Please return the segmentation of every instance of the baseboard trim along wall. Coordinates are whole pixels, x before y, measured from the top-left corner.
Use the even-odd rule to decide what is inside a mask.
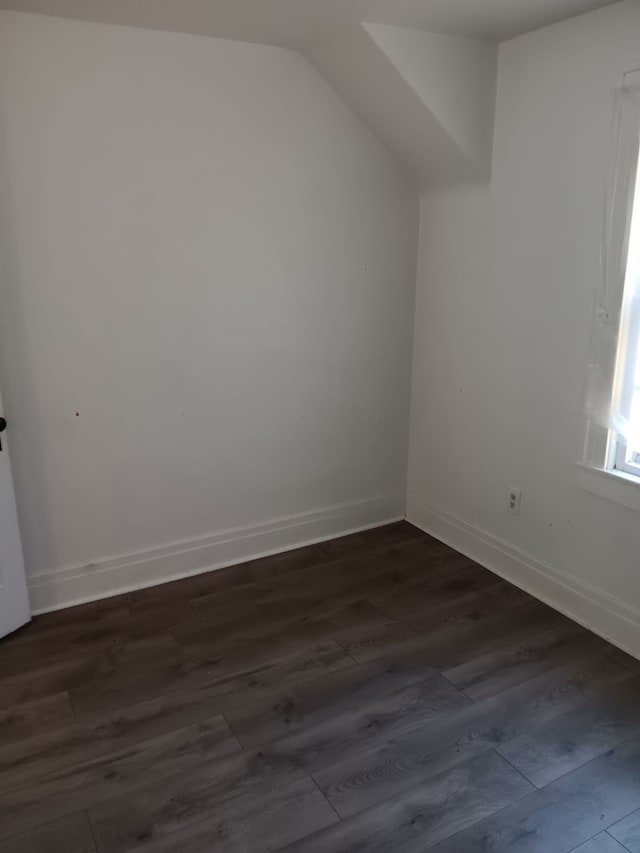
[[[34,615],[199,574],[401,520],[405,515],[405,494],[396,494],[370,500],[347,503],[262,524],[225,531],[208,536],[36,576],[29,578],[29,597]],[[561,573],[545,562],[419,496],[410,493],[406,499],[406,517],[409,522],[635,656],[640,658],[640,611],[577,579]]]
[[[209,536],[80,566],[29,577],[29,592],[32,614],[37,614],[107,597],[222,568],[239,563],[402,520],[405,514],[405,493],[362,501],[342,504],[262,524],[225,531]]]
[[[407,500],[407,521],[517,586],[636,657],[640,658],[640,611],[577,579],[561,573],[545,562],[513,546],[478,527],[416,495],[409,494]]]

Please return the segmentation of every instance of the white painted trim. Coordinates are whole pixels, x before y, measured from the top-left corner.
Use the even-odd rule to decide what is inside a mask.
[[[540,559],[521,550],[476,526],[414,494],[409,493],[407,503],[407,520],[414,525],[571,618],[636,657],[640,658],[640,611],[577,578],[566,575]]]
[[[591,466],[580,462],[576,462],[578,483],[582,489],[598,496],[636,511],[640,511],[640,478],[631,474],[617,470],[610,470]]]
[[[398,494],[357,502],[347,503],[262,524],[225,531],[202,538],[174,543],[165,547],[134,553],[111,559],[40,575],[29,578],[29,593],[32,614],[50,611],[218,569],[238,563],[372,528],[403,519],[405,512],[405,494]]]

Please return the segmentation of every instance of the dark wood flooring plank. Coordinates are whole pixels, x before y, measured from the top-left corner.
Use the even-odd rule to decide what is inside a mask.
[[[510,806],[500,812],[434,847],[434,853],[459,853],[463,851],[480,851],[490,853],[566,853],[605,830],[640,806],[640,738],[635,738]]]
[[[271,693],[262,699],[225,712],[225,718],[242,745],[248,748],[277,739],[304,728],[319,725],[345,713],[367,707],[373,702],[396,692],[433,674],[429,668],[412,658],[380,661],[364,666],[356,666],[340,672],[308,681],[286,692]]]
[[[128,792],[164,776],[175,776],[209,763],[216,758],[240,751],[239,745],[222,717],[218,716],[186,728],[98,758],[87,762],[59,769],[28,785],[4,790],[0,799],[0,837],[8,837],[49,822],[60,816],[84,810],[108,797]]]
[[[322,569],[315,566],[249,584],[240,588],[220,589],[214,593],[189,599],[203,620],[217,623],[225,617],[225,611],[234,614],[262,604],[287,599],[305,598],[312,600],[320,595],[336,601],[337,597],[358,589],[365,581],[373,582],[380,578],[384,579],[386,589],[394,576],[397,587],[413,578],[420,582],[432,567],[434,559],[431,547],[417,538],[362,555],[345,557],[322,565]],[[354,597],[360,597],[357,591]]]
[[[192,655],[180,649],[165,658],[150,662],[143,668],[135,664],[124,666],[107,679],[98,673],[79,688],[71,691],[71,697],[78,719],[85,721],[95,721],[107,713],[138,703],[175,693],[210,687],[210,697],[216,689],[219,695],[234,696],[234,704],[250,701],[252,693],[286,680],[299,680],[354,665],[352,660],[334,641],[316,644],[293,651],[264,643],[246,644],[221,650],[219,655],[215,651]]]
[[[51,731],[45,731],[27,740],[17,743],[9,744],[0,749],[0,792],[28,784],[65,768],[93,760],[117,750],[113,740],[107,737],[102,737],[92,728],[78,724]]]
[[[289,644],[329,641],[346,630],[374,630],[388,621],[386,616],[366,600],[355,600],[333,606],[326,600],[311,603],[301,607],[292,605],[289,600],[270,605],[268,619],[263,611],[260,619],[248,619],[242,616],[221,625],[205,623],[175,632],[174,636],[181,647],[189,652],[196,653],[214,650],[218,653],[223,649],[234,645],[277,641],[282,645]]]
[[[382,736],[369,739],[368,748],[343,757],[336,762],[313,773],[315,780],[341,816],[346,817],[373,806],[408,789],[420,786],[424,780],[536,728],[566,712],[589,702],[592,694],[611,690],[611,685],[632,677],[632,673],[620,664],[615,650],[608,648],[602,652],[556,669],[513,688],[496,697],[459,709],[444,719],[409,731],[406,735]]]
[[[38,658],[42,664],[56,659],[61,655],[70,656],[75,653],[100,652],[135,641],[142,642],[154,636],[167,636],[171,630],[199,623],[199,619],[187,601],[173,601],[166,597],[144,604],[135,600],[136,592],[117,597],[118,606],[111,599],[37,617],[22,630],[0,642],[0,677],[18,672],[24,667],[25,663]],[[56,617],[61,613],[67,613],[66,621],[59,618],[49,622],[49,617]]]
[[[404,643],[398,641],[398,637],[394,635],[393,644],[396,653],[419,655],[422,660],[440,671],[446,671],[473,658],[493,653],[508,645],[526,640],[567,622],[566,618],[535,602],[515,607],[508,618],[498,619],[482,619],[475,623],[446,624],[407,634]],[[357,648],[345,643],[344,647],[354,659],[361,663],[377,658],[385,648],[385,642]],[[340,636],[339,641],[344,644],[344,639]]]
[[[476,657],[444,672],[445,677],[476,701],[489,697],[550,669],[604,647],[603,641],[574,623],[568,623],[514,645],[505,644],[503,648],[484,656]]]
[[[416,612],[420,613],[426,603],[431,607],[470,592],[477,592],[501,582],[499,578],[466,558],[455,554],[435,557],[428,555],[420,561],[408,559],[404,565],[399,561],[393,560],[390,564],[391,571],[381,573],[377,576],[365,579],[357,588],[390,619],[406,618]],[[411,607],[402,612],[403,608],[398,608],[398,612],[388,612],[394,609],[390,604],[400,599],[411,602]]]
[[[387,800],[374,809],[361,813],[285,848],[290,853],[377,853],[421,853],[426,847],[523,797],[531,790],[531,786],[515,771],[494,753],[482,756],[430,780],[420,787],[395,798]]]
[[[429,588],[420,589],[420,598],[416,599],[417,607],[416,612],[407,617],[402,617],[401,624],[406,625],[427,627],[435,622],[441,623],[446,620],[452,622],[466,614],[472,615],[475,608],[478,619],[482,615],[490,615],[494,618],[500,617],[507,618],[513,609],[524,604],[542,606],[535,599],[523,591],[495,576],[494,581],[482,589],[457,593],[444,600],[433,599]]]
[[[189,690],[178,691],[101,715],[102,705],[98,703],[95,717],[88,715],[90,721],[43,733],[20,743],[9,744],[0,749],[0,791],[24,784],[68,767],[99,758],[203,720],[252,700],[259,701],[266,695],[272,695],[276,687],[298,689],[309,679],[357,668],[337,645],[330,644],[301,651],[293,655],[275,656],[267,661],[247,659],[234,670],[227,670],[204,684]]]
[[[267,850],[406,851],[544,853],[619,853],[624,837],[634,852],[640,812],[640,664],[451,549],[402,523],[43,616],[0,644],[0,853],[58,853],[96,853],[94,833],[101,853],[260,853]]]
[[[224,578],[224,571],[230,576],[233,586],[241,579],[244,583],[273,579],[286,574],[291,574],[353,557],[361,557],[365,559],[374,552],[396,547],[418,540],[434,555],[447,553],[451,550],[406,522],[398,522],[389,525],[288,551],[246,562],[211,574],[217,588],[228,590],[230,586],[229,578]]]
[[[43,655],[37,649],[25,659],[21,654],[12,663],[13,673],[4,673],[0,678],[0,707],[23,703],[61,692],[84,688],[91,690],[91,684],[114,681],[114,673],[127,666],[136,668],[141,677],[145,672],[147,663],[171,658],[181,651],[171,634],[156,634],[144,635],[136,640],[123,641],[114,634],[112,641],[101,649],[74,650],[62,646],[57,656],[50,652]]]
[[[93,821],[99,853],[122,853],[126,850],[148,853],[203,853],[208,850],[217,853],[241,853],[276,850],[304,836],[336,823],[338,817],[310,779],[306,778],[285,786],[266,791],[257,799],[252,796],[238,796],[219,802],[208,817],[171,833],[171,823],[159,823],[145,827],[135,840],[122,834],[120,822]],[[135,846],[128,846],[131,841]]]
[[[472,703],[444,679],[437,675],[422,681],[413,683],[385,695],[372,698],[365,704],[355,705],[347,711],[322,719],[279,740],[262,745],[260,750],[265,756],[274,757],[296,756],[308,772],[312,774],[345,758],[367,750],[382,738],[392,739],[406,735],[413,731],[434,725],[439,721],[446,719]]]
[[[533,599],[515,587],[501,581],[480,592],[476,591],[457,596],[444,603],[434,604],[426,593],[422,596],[420,613],[407,619],[400,620],[389,620],[377,628],[357,626],[341,632],[337,638],[341,645],[360,663],[366,663],[382,656],[393,656],[411,651],[412,642],[418,646],[424,637],[442,629],[470,627],[489,620],[500,620],[514,607],[524,603],[532,605]],[[541,606],[540,612],[546,612],[545,608]]]
[[[369,553],[420,540],[433,555],[449,553],[450,549],[405,522],[399,522],[378,528],[252,560],[236,565],[172,582],[161,587],[170,598],[195,599],[220,593],[227,594],[232,591],[256,583],[268,582],[284,575],[312,569],[352,557],[358,556],[364,560]],[[141,596],[153,594],[148,590],[142,590]]]
[[[265,795],[291,784],[304,784],[308,779],[302,758],[295,755],[268,755],[262,752],[243,752],[223,760],[215,761],[180,775],[152,781],[136,790],[135,795],[111,796],[93,805],[89,811],[90,820],[96,834],[111,851],[128,851],[147,839],[158,839],[169,833],[175,833],[197,823],[210,820],[229,802],[238,799],[259,805]]]
[[[640,733],[640,679],[636,678],[627,684],[607,692],[605,696],[559,717],[527,734],[500,746],[498,751],[527,778],[538,787],[542,787],[556,779]]]
[[[640,853],[640,810],[638,810],[609,828],[609,834],[626,849],[630,853]]]
[[[162,632],[198,621],[187,599],[221,590],[226,596],[247,577],[251,581],[262,580],[303,569],[313,569],[318,565],[347,557],[362,556],[380,549],[398,547],[412,542],[421,543],[419,552],[423,554],[448,553],[450,550],[403,522],[267,558],[159,586],[140,590],[35,617],[28,626],[0,642],[0,674],[5,664],[12,666],[23,650],[32,655],[59,654],[62,648],[85,650],[112,642],[114,631],[119,632],[123,640],[134,639],[145,634]]]
[[[465,558],[459,556],[451,559],[448,571],[426,580],[421,584],[416,584],[414,589],[402,588],[396,591],[392,589],[384,589],[381,595],[375,588],[370,591],[369,600],[391,619],[405,619],[420,613],[428,599],[429,606],[447,603],[452,599],[469,593],[481,591],[501,582],[499,577]]]
[[[0,853],[95,853],[96,849],[86,814],[81,813],[66,817],[44,826],[33,829],[6,841],[0,843]]]
[[[91,653],[86,654],[76,653],[69,657],[62,656],[59,660],[54,659],[43,666],[38,660],[32,660],[31,665],[24,664],[18,673],[3,676],[0,681],[0,709],[10,709],[14,706],[28,703],[57,694],[66,692],[87,682],[104,663],[102,655]]]
[[[611,837],[608,832],[603,832],[571,851],[569,853],[628,853],[630,852]]]
[[[46,697],[36,701],[20,705],[15,705],[7,709],[0,710],[0,752],[3,746],[14,744],[21,740],[31,737],[43,730],[50,731],[75,723],[75,717],[67,691]]]
[[[101,653],[91,675],[69,691],[73,707],[79,718],[85,705],[100,705],[102,714],[129,704],[159,695],[164,691],[156,692],[162,684],[186,676],[186,670],[191,663],[195,669],[196,662],[186,661],[184,653],[170,634],[153,634],[146,638],[116,644]]]
[[[287,784],[338,760],[342,756],[366,748],[368,743],[384,734],[393,737],[419,726],[427,726],[461,708],[470,705],[470,701],[443,679],[436,677],[401,689],[344,713],[334,716],[236,757],[210,765],[206,772],[202,770],[138,790],[134,806],[129,796],[118,798],[90,810],[92,825],[118,823],[122,850],[140,835],[157,834],[159,826],[171,827],[165,831],[174,831],[214,813],[222,801],[231,796],[248,795],[259,801],[263,791]]]
[[[211,697],[206,688],[184,694],[178,693],[125,708],[101,718],[91,725],[77,724],[51,731],[46,731],[25,741],[8,745],[0,749],[0,791],[11,789],[64,770],[111,754],[220,714],[220,696],[216,690]]]
[[[3,659],[6,651],[11,650],[12,655],[24,645],[34,649],[38,643],[44,649],[49,638],[61,642],[69,636],[74,636],[82,632],[108,625],[112,627],[115,623],[128,616],[129,612],[125,605],[123,596],[117,596],[34,616],[30,623],[2,640],[0,647]]]
[[[276,582],[286,576],[309,570],[317,571],[319,567],[356,557],[362,560],[377,551],[393,548],[420,541],[428,552],[434,555],[450,550],[405,522],[399,522],[382,527],[247,561],[243,563],[182,579],[163,585],[170,599],[195,599],[220,593],[227,595],[241,588],[255,584]],[[159,587],[150,587],[135,594],[145,601],[154,596]]]
[[[370,597],[376,593],[389,595],[399,589],[411,586],[422,587],[429,584],[443,585],[448,579],[437,571],[438,560],[444,560],[456,568],[455,573],[462,573],[470,584],[488,583],[496,578],[464,557],[454,555],[441,558],[434,558],[431,548],[420,540],[413,540],[397,546],[368,554],[365,558],[353,557],[325,565],[319,570],[315,567],[277,578],[268,583],[258,583],[238,589],[194,599],[190,602],[203,621],[218,625],[235,622],[242,618],[267,620],[278,605],[307,606],[330,601],[333,608],[337,604]]]

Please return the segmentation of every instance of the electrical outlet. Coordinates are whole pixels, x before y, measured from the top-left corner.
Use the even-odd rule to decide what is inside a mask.
[[[517,516],[520,516],[520,509],[522,493],[520,489],[510,487],[508,494],[508,511]]]

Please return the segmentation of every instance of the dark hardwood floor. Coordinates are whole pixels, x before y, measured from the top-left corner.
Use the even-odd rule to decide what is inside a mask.
[[[259,853],[263,851],[435,853],[640,853],[640,663],[406,523],[401,523],[178,582],[43,616],[0,644],[0,853]]]

